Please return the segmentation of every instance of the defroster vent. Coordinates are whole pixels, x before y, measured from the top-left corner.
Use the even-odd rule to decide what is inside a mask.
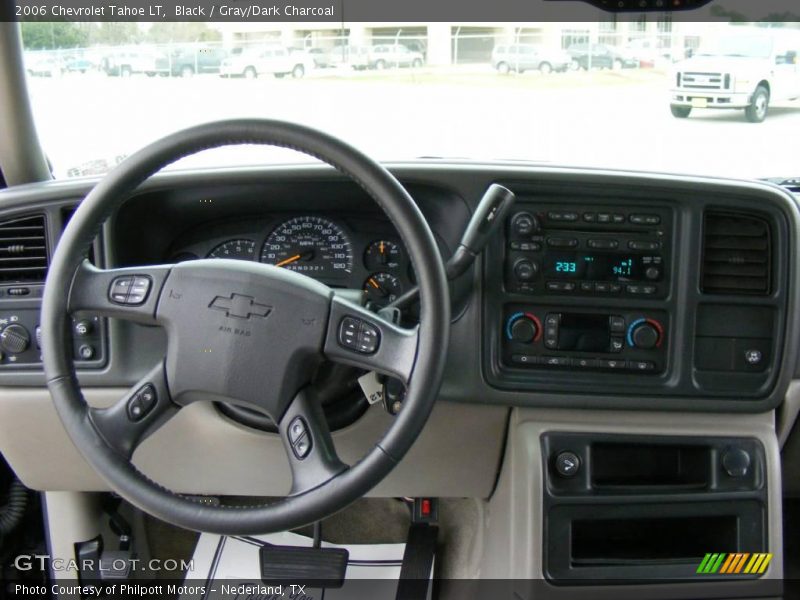
[[[21,217],[0,221],[0,283],[32,283],[44,281],[47,273],[48,263],[48,255],[45,218],[43,215]]]
[[[704,293],[715,294],[748,295],[767,295],[770,291],[772,242],[769,223],[764,219],[750,214],[724,211],[707,211],[704,218],[704,231],[702,265],[701,288]]]

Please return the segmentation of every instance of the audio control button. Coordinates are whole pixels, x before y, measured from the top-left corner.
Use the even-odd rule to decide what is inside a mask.
[[[548,237],[546,241],[549,247],[560,248],[574,248],[578,246],[578,240],[575,238],[553,237]]]
[[[539,269],[537,263],[526,259],[519,259],[514,265],[513,269],[514,275],[518,281],[526,282],[534,279],[538,274]]]
[[[588,247],[594,249],[617,249],[619,246],[619,241],[612,239],[590,239],[586,242]]]
[[[531,234],[539,229],[538,221],[534,215],[526,212],[515,214],[511,221],[511,228],[514,233],[521,236],[526,236]]]

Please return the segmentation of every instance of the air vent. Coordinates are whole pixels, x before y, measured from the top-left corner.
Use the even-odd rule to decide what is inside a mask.
[[[0,221],[0,283],[25,283],[42,282],[46,278],[48,263],[48,253],[47,249],[45,219],[44,215],[35,215]]]
[[[712,294],[753,295],[767,295],[770,290],[771,256],[771,243],[770,228],[767,221],[752,215],[732,212],[710,211],[705,214],[701,287],[703,292]]]

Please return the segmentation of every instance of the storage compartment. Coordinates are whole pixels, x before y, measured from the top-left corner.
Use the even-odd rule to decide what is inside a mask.
[[[608,565],[643,564],[653,562],[689,561],[696,565],[711,548],[737,548],[737,517],[729,515],[724,516],[671,518],[580,520],[571,523],[571,565]]]
[[[561,504],[548,508],[546,528],[546,576],[555,581],[616,579],[630,583],[643,580],[695,580],[698,576],[696,571],[706,553],[767,552],[764,506],[761,500],[741,500],[644,503],[627,501],[619,496],[613,501],[584,504]]]
[[[591,486],[597,489],[635,487],[643,486],[660,487],[702,488],[708,486],[710,466],[709,446],[681,445],[647,445],[627,443],[592,443],[591,448]]]

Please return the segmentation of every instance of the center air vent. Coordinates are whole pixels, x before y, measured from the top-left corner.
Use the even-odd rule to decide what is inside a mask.
[[[22,217],[0,221],[0,283],[31,283],[44,281],[47,273],[48,261],[45,220],[44,215]]]
[[[770,227],[766,220],[752,215],[732,212],[708,211],[704,219],[704,231],[701,285],[702,292],[714,294],[751,295],[767,295],[770,291],[771,255],[771,244]]]

